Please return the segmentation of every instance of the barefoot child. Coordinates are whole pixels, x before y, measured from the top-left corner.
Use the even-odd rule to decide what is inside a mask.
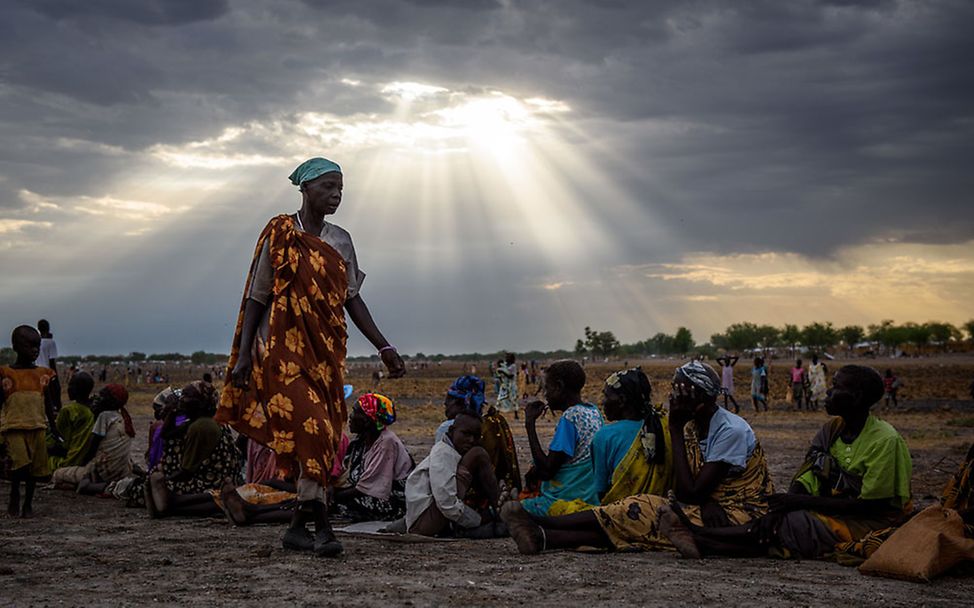
[[[37,479],[49,476],[48,456],[46,442],[46,428],[51,428],[55,433],[54,404],[50,388],[55,372],[48,368],[42,368],[35,365],[40,349],[41,335],[33,328],[22,324],[12,331],[12,346],[17,356],[13,365],[0,367],[0,435],[11,461],[12,481],[8,514],[27,518],[32,516],[32,502]],[[20,487],[22,481],[25,485],[24,502],[20,504]]]

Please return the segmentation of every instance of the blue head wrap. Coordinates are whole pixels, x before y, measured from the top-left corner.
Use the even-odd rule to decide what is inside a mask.
[[[307,160],[300,164],[292,173],[289,177],[289,179],[293,185],[297,186],[321,176],[327,173],[334,172],[342,173],[339,165],[329,160],[322,157],[316,157]]]
[[[485,399],[485,382],[478,377],[471,375],[464,375],[455,380],[449,389],[447,394],[452,397],[458,398],[463,400],[468,410],[480,415]]]

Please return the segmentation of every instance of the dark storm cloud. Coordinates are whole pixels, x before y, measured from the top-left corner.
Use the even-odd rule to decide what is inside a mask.
[[[97,180],[125,161],[108,153],[53,147],[60,139],[81,139],[136,152],[158,143],[178,144],[218,135],[226,127],[310,110],[345,115],[389,110],[373,88],[342,86],[343,76],[373,82],[416,80],[453,88],[494,87],[520,95],[558,98],[573,106],[572,119],[598,143],[646,171],[619,173],[611,157],[596,162],[691,250],[743,251],[779,249],[826,255],[841,246],[881,238],[960,241],[974,236],[974,214],[967,203],[974,181],[966,165],[974,149],[974,74],[968,63],[974,52],[974,5],[966,2],[599,2],[542,0],[529,2],[403,0],[308,2],[52,2],[10,2],[0,9],[0,67],[3,101],[0,135],[17,144],[0,151],[0,207],[17,206],[11,196],[26,187],[56,196],[75,190],[97,196]],[[637,260],[641,247],[637,221],[610,217]]]
[[[104,18],[147,25],[178,25],[217,18],[228,10],[229,5],[227,0],[140,0],[134,3],[122,0],[87,0],[83,3],[70,0],[28,0],[23,3],[54,19],[93,19]]]

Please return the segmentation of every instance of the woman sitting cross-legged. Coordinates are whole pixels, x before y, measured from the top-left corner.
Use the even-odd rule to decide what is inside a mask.
[[[676,370],[670,400],[668,426],[672,441],[675,496],[684,515],[698,525],[725,526],[745,523],[768,512],[767,498],[773,490],[764,454],[749,425],[741,418],[719,407],[715,402],[721,391],[721,379],[711,367],[698,361],[691,361]],[[622,549],[673,549],[660,526],[670,518],[661,519],[660,513],[671,513],[667,497],[651,494],[640,494],[587,511],[554,517],[532,516],[516,502],[506,503],[501,512],[520,553],[533,554],[547,549],[572,548],[583,546]]]
[[[166,440],[162,460],[154,471],[150,472],[146,492],[146,506],[152,516],[172,515],[201,516],[218,515],[222,513],[209,491],[219,491],[227,482],[237,485],[241,483],[241,457],[229,428],[213,420],[218,396],[216,390],[207,383],[198,380],[182,388],[178,407],[168,415],[161,434]],[[176,421],[181,414],[189,419],[183,426],[177,426]]]
[[[562,515],[589,509],[598,504],[608,504],[638,494],[664,495],[672,486],[673,472],[672,451],[666,413],[651,405],[652,387],[648,377],[639,367],[613,373],[605,380],[602,393],[602,406],[608,423],[597,432],[592,442],[592,457],[594,473],[593,493],[599,501],[591,504],[579,499],[572,501],[556,501],[549,510],[550,515]]]

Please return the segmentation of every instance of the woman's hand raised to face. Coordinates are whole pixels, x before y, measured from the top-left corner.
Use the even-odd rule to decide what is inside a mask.
[[[537,400],[527,404],[524,409],[525,415],[525,423],[527,424],[536,422],[544,412],[547,406],[543,401]]]
[[[670,427],[682,429],[684,425],[692,419],[694,407],[696,402],[693,386],[686,383],[674,382],[672,390],[669,396],[669,415],[668,419]]]

